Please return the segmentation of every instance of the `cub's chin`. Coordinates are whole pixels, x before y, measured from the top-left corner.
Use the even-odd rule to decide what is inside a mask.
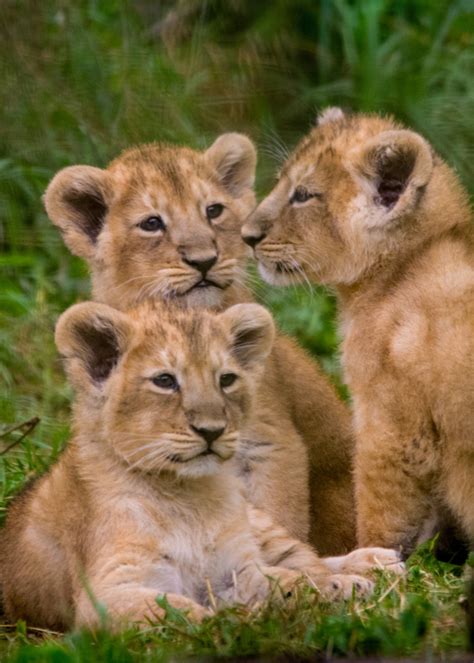
[[[223,305],[224,295],[224,290],[216,286],[209,285],[205,287],[195,287],[184,294],[176,298],[176,303],[180,303],[186,307],[195,308],[218,308]]]
[[[264,281],[274,286],[286,286],[295,285],[302,282],[303,278],[300,272],[292,272],[288,273],[276,271],[274,268],[270,268],[260,261],[257,268]]]
[[[179,464],[173,469],[178,477],[187,478],[196,478],[214,475],[221,470],[222,465],[225,461],[224,459],[215,454],[198,456],[185,463]]]

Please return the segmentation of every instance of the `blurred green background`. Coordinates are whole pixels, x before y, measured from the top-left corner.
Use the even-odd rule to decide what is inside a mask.
[[[70,256],[42,210],[41,196],[51,176],[63,166],[78,163],[103,166],[123,148],[137,142],[161,140],[204,148],[221,132],[235,130],[247,132],[259,148],[258,191],[262,196],[271,186],[275,170],[301,135],[309,129],[319,108],[332,103],[354,110],[388,112],[423,133],[457,170],[467,187],[474,186],[473,170],[474,132],[474,3],[470,0],[311,0],[103,1],[2,0],[0,7],[1,122],[0,131],[0,429],[38,415],[42,422],[20,447],[0,457],[1,505],[29,477],[42,470],[57,454],[67,434],[68,393],[52,341],[52,331],[57,314],[88,293],[88,276],[83,264]],[[293,334],[322,361],[324,368],[338,381],[334,300],[318,289],[271,290],[259,284],[258,296],[271,307],[283,329]],[[13,434],[2,440],[5,444],[19,438]]]

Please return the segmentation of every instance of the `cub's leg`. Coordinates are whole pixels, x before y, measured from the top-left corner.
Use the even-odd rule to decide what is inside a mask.
[[[211,613],[205,608],[191,599],[182,595],[162,592],[158,590],[143,587],[136,583],[131,582],[121,586],[115,586],[105,589],[100,582],[91,582],[94,598],[107,609],[108,616],[112,619],[112,624],[118,627],[127,623],[140,623],[161,618],[165,616],[165,610],[156,604],[156,598],[160,595],[166,594],[166,599],[172,607],[186,611],[190,619],[198,622]],[[75,626],[93,628],[100,625],[101,620],[99,611],[91,599],[88,592],[83,591],[77,599]]]
[[[448,449],[441,477],[441,487],[443,495],[448,505],[458,520],[466,535],[470,548],[474,550],[474,447],[470,449],[471,442],[465,444],[459,449]]]
[[[356,594],[365,595],[372,593],[374,585],[371,581],[358,575],[352,575],[339,572],[334,573],[324,558],[319,558],[311,547],[289,536],[286,530],[274,524],[267,514],[255,508],[249,508],[249,515],[255,539],[258,543],[264,563],[263,572],[281,583],[284,589],[289,590],[298,582],[304,582],[317,588],[325,598],[332,600],[340,598],[350,598],[354,589]]]
[[[281,353],[280,364],[286,368],[283,374],[287,395],[287,403],[291,406],[293,422],[307,450],[309,465],[310,507],[310,526],[309,541],[321,555],[340,555],[353,549],[356,544],[356,526],[355,503],[352,463],[355,444],[349,407],[343,403],[315,360],[288,338],[278,336],[275,352]]]
[[[346,555],[333,557],[327,557],[323,558],[324,563],[335,573],[357,573],[364,574],[369,573],[375,569],[383,570],[402,575],[405,571],[405,564],[402,562],[400,552],[392,549],[373,547],[368,548],[359,548]]]
[[[327,567],[321,568],[317,562],[313,565],[308,557],[308,565],[298,569],[286,568],[282,566],[274,566],[252,563],[243,567],[235,573],[235,585],[224,594],[219,597],[224,603],[243,603],[250,606],[255,605],[270,597],[276,599],[285,598],[297,588],[305,585],[310,586],[318,590],[324,599],[329,601],[352,598],[353,591],[357,596],[366,596],[371,594],[374,588],[374,583],[368,579],[357,575],[341,574],[331,574]]]
[[[102,604],[113,625],[129,622],[140,622],[162,616],[164,611],[156,604],[156,596],[165,595],[172,606],[188,610],[190,619],[201,620],[207,613],[206,609],[193,599],[193,588],[186,585],[180,568],[170,556],[169,550],[173,550],[174,542],[169,540],[166,529],[157,524],[155,517],[159,515],[145,507],[138,498],[135,503],[128,499],[123,502],[119,500],[102,508],[92,529],[87,558],[89,562],[84,569],[85,582],[78,582],[75,595],[75,625],[93,627],[100,624],[100,618],[96,606]]]
[[[46,475],[24,490],[15,498],[9,509],[5,525],[0,534],[0,572],[3,609],[12,623],[22,619],[32,625],[55,630],[65,630],[71,627],[74,614],[71,587],[71,571],[68,559],[59,542],[57,515],[47,495],[56,496],[62,492],[49,489],[52,474]],[[71,517],[68,522],[76,525]]]
[[[235,472],[243,480],[248,500],[256,507],[266,511],[273,521],[286,529],[293,537],[306,541],[309,533],[310,521],[308,461],[306,450],[302,441],[291,422],[285,420],[281,414],[273,413],[261,421],[253,420],[242,434],[241,452],[235,459]]]
[[[105,607],[108,616],[116,626],[129,622],[144,622],[148,619],[153,620],[164,616],[164,610],[156,604],[157,595],[165,595],[171,606],[188,611],[189,618],[199,622],[209,613],[204,607],[193,600],[179,593],[182,585],[178,570],[157,555],[155,559],[143,556],[143,546],[130,544],[124,553],[118,555],[116,551],[110,550],[110,556],[102,556],[94,562],[94,567],[86,575],[88,588],[83,588],[79,591],[75,607],[75,626],[95,627],[100,625],[100,613],[97,609],[97,604]]]
[[[432,501],[430,494],[430,474],[434,469],[428,452],[424,458],[425,462],[420,462],[416,455],[411,453],[411,441],[405,442],[398,432],[392,433],[386,430],[371,431],[366,429],[360,431],[355,462],[358,542],[360,547],[375,546],[400,550],[406,555],[412,552],[425,523],[431,513]]]

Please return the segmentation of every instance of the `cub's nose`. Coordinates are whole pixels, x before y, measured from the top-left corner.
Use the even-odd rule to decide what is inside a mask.
[[[214,266],[217,261],[217,255],[207,257],[198,259],[183,258],[184,262],[192,267],[198,271],[204,276],[205,276],[210,269]]]
[[[251,247],[254,248],[259,243],[267,236],[264,232],[263,234],[257,235],[242,235],[243,241]]]
[[[204,428],[196,427],[191,425],[191,428],[207,442],[208,446],[212,444],[213,441],[217,439],[224,433],[225,427],[215,428]]]

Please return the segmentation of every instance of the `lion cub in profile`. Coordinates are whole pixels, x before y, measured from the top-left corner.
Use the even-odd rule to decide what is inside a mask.
[[[192,618],[199,619],[209,613],[210,595],[218,604],[233,602],[251,604],[265,598],[272,588],[270,577],[289,590],[306,574],[328,597],[370,592],[372,581],[357,576],[334,575],[330,567],[343,570],[345,558],[324,562],[306,545],[289,538],[281,528],[273,528],[264,515],[249,507],[231,464],[239,445],[239,432],[251,413],[255,386],[273,342],[274,328],[270,314],[257,304],[234,305],[221,314],[175,310],[147,303],[125,314],[100,303],[83,303],[72,307],[58,320],[56,341],[78,396],[74,408],[74,437],[54,467],[11,505],[2,539],[1,573],[4,604],[8,617],[55,629],[84,625],[93,626],[100,621],[94,602],[104,605],[113,621],[142,621],[162,613],[155,600],[162,593],[173,607],[188,609]]]
[[[279,285],[302,277],[336,287],[339,299],[345,377],[352,391],[357,444],[355,473],[359,544],[402,547],[408,554],[419,539],[431,533],[439,514],[449,510],[473,545],[474,537],[474,234],[468,197],[453,171],[442,161],[423,137],[388,118],[363,115],[346,116],[338,109],[329,109],[284,165],[277,186],[257,209],[243,229],[245,240],[255,246],[264,278]]]

